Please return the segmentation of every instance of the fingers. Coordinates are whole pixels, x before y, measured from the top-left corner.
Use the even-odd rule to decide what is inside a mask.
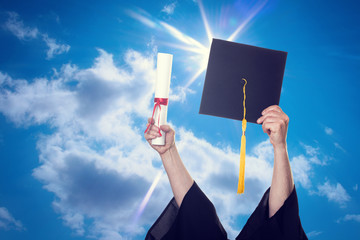
[[[257,121],[258,124],[264,124],[264,122],[275,122],[279,121],[282,123],[283,121],[286,125],[289,121],[289,117],[282,111],[280,107],[276,105],[272,105],[264,110],[262,113],[263,117],[262,115]]]
[[[284,125],[282,125],[277,122],[265,122],[267,123],[263,123],[262,126],[263,132],[268,134],[269,135],[271,133],[277,133],[282,129],[280,128]]]
[[[148,118],[148,122],[146,126],[146,130],[147,128],[146,132],[147,132],[151,131],[154,127],[158,127],[153,125],[155,121],[154,120],[153,118]]]
[[[151,126],[148,131],[151,134],[159,133],[159,128],[160,129],[166,133],[169,132],[174,130],[168,125],[161,125],[160,128],[159,127],[155,125],[151,125]]]
[[[147,132],[144,135],[146,140],[151,140],[155,138],[160,137],[159,130],[160,129],[156,126],[152,124],[149,128]],[[149,123],[148,124],[149,126]]]
[[[154,119],[150,117],[149,119],[148,117],[148,124],[154,124],[155,122],[155,120]]]
[[[262,124],[262,128],[264,132],[268,134],[271,143],[273,144],[274,148],[277,147],[282,146],[286,146],[286,138],[288,125],[289,121],[289,117],[284,113],[280,107],[276,105],[273,105],[268,107],[262,111],[262,115],[257,121],[258,124]]]
[[[262,111],[262,115],[263,115],[270,111],[276,111],[281,113],[282,112],[283,112],[281,108],[277,105],[273,105],[268,107]]]
[[[146,140],[150,140],[155,138],[160,137],[159,131],[159,127],[153,124],[154,123],[152,120],[152,123],[148,130],[145,134],[145,138]],[[160,129],[166,133],[173,131],[175,131],[168,125],[162,125],[161,124]],[[149,118],[148,121],[151,122],[151,118]],[[147,127],[149,124],[148,122]]]
[[[265,120],[270,121],[268,120],[273,120],[277,118],[281,118],[282,117],[282,113],[281,113],[277,111],[273,110],[274,111],[269,111],[264,115],[260,117],[257,121],[258,124],[262,124]]]
[[[143,136],[145,136],[145,138],[147,141],[152,140],[160,136],[160,135],[157,134],[159,133],[155,134],[151,134],[147,133]]]
[[[278,132],[281,128],[286,127],[288,123],[288,119],[286,115],[285,116],[282,114],[273,114],[261,117],[264,120],[257,121],[262,123],[262,127],[264,132],[269,133],[269,130],[271,130],[271,132]]]
[[[148,134],[148,135],[157,137],[161,137],[160,136],[159,130],[155,130],[153,129],[147,132]]]
[[[175,133],[173,129],[168,125],[161,125],[159,129],[159,127],[155,125],[155,120],[152,118],[148,118],[147,129],[144,135],[145,139],[150,142],[150,140],[154,139],[161,136],[160,132],[160,128],[167,136],[170,132],[170,134],[169,136],[173,136],[174,138]]]
[[[166,133],[174,130],[168,125],[162,125],[161,124],[160,129]]]

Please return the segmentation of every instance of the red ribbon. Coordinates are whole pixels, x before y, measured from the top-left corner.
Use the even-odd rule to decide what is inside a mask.
[[[160,119],[161,105],[166,106],[168,105],[168,98],[155,98],[154,101],[155,105],[154,106],[152,117],[153,120],[153,118],[157,107],[159,107],[158,116],[158,121],[159,133],[161,137],[162,135],[160,131]],[[149,124],[146,129],[145,132],[146,133],[149,129],[151,125],[152,124]]]

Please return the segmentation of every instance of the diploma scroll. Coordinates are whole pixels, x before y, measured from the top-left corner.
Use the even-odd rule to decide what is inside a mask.
[[[154,115],[155,124],[159,127],[162,125],[167,124],[167,114],[169,93],[171,76],[172,64],[173,55],[164,53],[158,53],[157,58],[157,76],[155,84],[155,95],[154,112],[153,117]],[[160,132],[162,136],[152,140],[152,145],[165,145],[165,135],[163,131]]]

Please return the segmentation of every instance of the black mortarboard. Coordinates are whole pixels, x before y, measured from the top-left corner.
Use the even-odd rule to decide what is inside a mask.
[[[204,86],[200,108],[200,114],[204,114],[234,119],[239,120],[243,120],[243,107],[242,103],[244,97],[242,89],[244,84],[243,78],[247,79],[246,92],[246,120],[253,123],[261,116],[261,112],[267,107],[273,105],[279,105],[280,95],[287,54],[287,52],[273,50],[242,44],[217,39],[213,39],[209,59]]]
[[[287,52],[279,51],[226,41],[217,39],[213,39],[211,47],[209,59],[200,107],[200,114],[204,114],[240,120],[247,119],[243,123],[243,133],[241,151],[241,155],[243,155],[243,162],[240,162],[240,174],[238,193],[242,193],[244,189],[244,183],[240,183],[244,178],[245,154],[245,139],[246,121],[256,123],[257,119],[262,116],[261,112],[268,106],[279,104],[282,83],[287,55]]]

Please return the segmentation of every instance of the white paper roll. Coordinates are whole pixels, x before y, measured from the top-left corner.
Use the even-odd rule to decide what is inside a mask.
[[[169,93],[171,76],[173,55],[164,53],[158,53],[157,58],[157,76],[155,84],[155,98],[169,98]],[[167,115],[168,105],[161,105],[161,110],[157,107],[154,115],[155,125],[159,122],[159,126],[167,124]],[[152,140],[152,145],[165,145],[165,132],[161,131],[162,136]],[[160,115],[159,113],[160,110]]]

